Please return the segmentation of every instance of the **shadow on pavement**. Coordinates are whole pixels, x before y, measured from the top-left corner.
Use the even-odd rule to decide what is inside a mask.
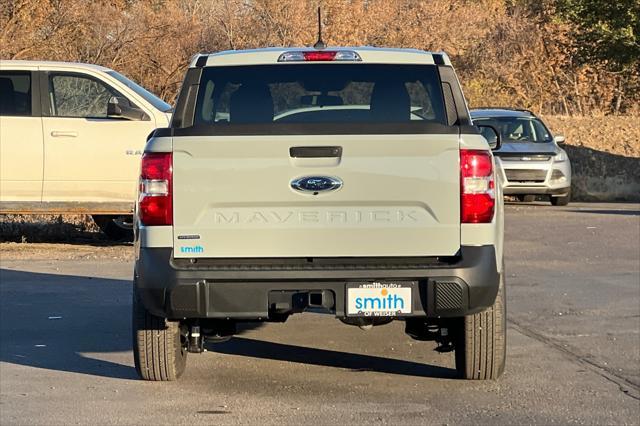
[[[64,371],[120,379],[135,379],[137,376],[134,367],[94,358],[94,353],[131,352],[130,316],[131,284],[129,280],[121,280],[27,272],[0,269],[0,361],[8,363],[59,371]]]
[[[370,371],[391,374],[421,377],[444,378],[456,378],[456,371],[452,369],[409,361],[330,350],[298,346],[264,341],[240,337],[236,337],[225,343],[206,345],[209,351],[231,355],[237,355],[265,359],[347,369],[358,371]]]
[[[627,210],[619,209],[621,210],[606,209],[602,210],[594,209],[576,209],[572,210],[568,210],[569,212],[576,213],[589,213],[594,214],[615,215],[636,216],[640,216],[640,210]]]
[[[131,282],[123,280],[29,272],[0,269],[0,361],[18,365],[118,379],[136,379],[137,375],[132,365],[126,365],[98,359],[101,353],[131,352],[132,346],[130,323],[131,305]],[[455,378],[455,371],[451,369],[408,361],[346,352],[289,345],[240,337],[235,337],[228,342],[206,345],[212,352],[330,367],[421,377],[434,377]],[[260,327],[263,323],[247,323],[240,326],[240,333]]]
[[[505,206],[531,207],[547,207],[551,206],[550,202],[547,200],[539,200],[528,202],[520,201],[516,201],[506,200],[505,198],[504,202]]]

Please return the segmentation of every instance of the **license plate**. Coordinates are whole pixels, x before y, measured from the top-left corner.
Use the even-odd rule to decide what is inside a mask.
[[[412,287],[410,283],[403,284],[391,283],[372,282],[347,287],[347,315],[360,316],[396,316],[404,314],[410,314],[412,311]]]

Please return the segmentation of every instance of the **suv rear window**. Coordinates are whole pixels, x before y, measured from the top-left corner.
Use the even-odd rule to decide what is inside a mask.
[[[446,125],[446,115],[437,67],[429,65],[397,65],[335,64],[302,64],[210,67],[203,70],[195,110],[194,125],[230,126],[247,123],[268,125],[265,130],[280,123],[314,124],[325,123],[336,123],[366,125],[370,123],[426,123]]]
[[[475,124],[486,124],[491,125],[500,131],[503,143],[526,142],[536,142],[538,143],[551,142],[552,138],[550,133],[541,121],[536,118],[520,117],[494,117],[490,118],[473,118]]]

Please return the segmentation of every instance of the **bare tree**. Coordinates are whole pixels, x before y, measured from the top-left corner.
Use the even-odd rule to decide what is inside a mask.
[[[409,0],[95,0],[0,0],[0,59],[42,59],[93,62],[117,69],[172,102],[179,88],[188,59],[196,52],[276,46],[311,46],[316,40],[316,8],[320,3],[323,11],[324,39],[330,45],[368,45],[443,50],[449,53],[461,76],[468,99],[472,105],[500,104],[527,107],[551,114],[640,114],[640,77],[637,73],[614,73],[597,64],[578,64],[576,60],[575,27],[559,18],[552,0],[536,2],[515,2],[508,0],[453,0],[447,1]]]

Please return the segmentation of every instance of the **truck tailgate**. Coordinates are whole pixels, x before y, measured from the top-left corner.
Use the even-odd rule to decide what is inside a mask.
[[[391,135],[253,136],[196,136],[175,138],[173,152],[174,257],[193,258],[437,256],[454,255],[460,247],[459,141],[456,134],[425,135],[395,134]],[[342,181],[342,187],[333,191],[306,193],[293,189],[291,183],[299,177],[330,176]],[[290,155],[290,147],[333,146],[342,148],[341,156],[333,158],[295,158]]]

